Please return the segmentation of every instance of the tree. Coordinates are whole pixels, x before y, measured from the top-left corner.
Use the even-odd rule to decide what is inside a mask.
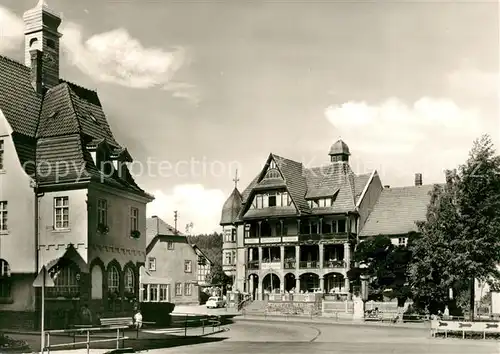
[[[458,174],[448,177],[446,187],[435,187],[427,213],[427,220],[419,225],[421,237],[413,246],[413,258],[410,274],[415,300],[421,304],[440,306],[448,302],[448,292],[450,288],[454,289],[454,293],[459,295],[468,291],[470,295],[470,315],[472,320],[474,315],[474,293],[473,288],[475,279],[492,282],[500,278],[497,268],[500,258],[500,212],[500,158],[496,156],[489,136],[485,135],[476,140],[465,164],[460,166]]]
[[[215,263],[211,268],[209,275],[207,277],[207,281],[213,286],[220,286],[224,289],[227,285],[231,285],[232,279],[223,271],[222,267],[219,263]]]
[[[392,298],[397,298],[400,306],[402,306],[409,295],[409,290],[407,272],[411,256],[410,250],[405,246],[398,246],[394,245],[389,237],[384,235],[380,235],[370,238],[358,244],[353,258],[356,263],[363,262],[367,265],[366,272],[370,277],[369,285],[370,291],[369,299],[380,300],[385,296]],[[354,268],[348,276],[356,282],[360,274],[360,269]],[[412,238],[413,234],[408,236]]]
[[[461,278],[470,280],[471,291],[470,313],[472,318],[474,311],[474,280],[489,281],[499,278],[500,274],[497,268],[499,262],[500,248],[500,157],[496,155],[491,139],[488,135],[483,135],[480,139],[476,140],[466,163],[460,167],[460,172],[456,187],[457,193],[456,203],[460,215],[461,231],[453,244],[456,254],[451,263],[459,271]]]
[[[445,187],[438,185],[434,186],[426,214],[426,221],[417,223],[420,235],[410,246],[412,253],[412,259],[409,269],[409,276],[412,295],[415,306],[421,310],[428,309],[431,313],[435,313],[439,310],[443,310],[448,300],[449,289],[453,287],[458,278],[448,262],[454,257],[453,242],[459,233],[459,217],[454,202],[454,196],[453,183]]]

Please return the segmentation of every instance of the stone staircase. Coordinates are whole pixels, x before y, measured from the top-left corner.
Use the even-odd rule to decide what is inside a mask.
[[[267,306],[267,301],[265,300],[254,300],[249,303],[243,308],[242,312],[249,315],[255,314],[256,315],[265,313]]]

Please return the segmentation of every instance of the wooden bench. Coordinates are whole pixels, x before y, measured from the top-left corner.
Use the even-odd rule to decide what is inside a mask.
[[[118,317],[116,318],[101,318],[100,321],[101,326],[107,327],[116,326],[127,326],[131,327],[134,323],[132,318],[130,317]]]

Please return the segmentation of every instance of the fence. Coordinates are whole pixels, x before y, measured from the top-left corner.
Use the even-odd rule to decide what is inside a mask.
[[[109,342],[116,341],[116,349],[120,349],[120,342],[121,342],[129,338],[129,337],[124,336],[124,331],[130,327],[126,326],[119,326],[115,327],[108,327],[86,328],[74,329],[52,330],[44,332],[45,338],[45,346],[41,349],[44,354],[46,349],[49,354],[51,349],[63,347],[74,347],[78,345],[86,345],[87,353],[88,354],[90,353],[90,344],[95,343]],[[50,339],[51,335],[55,335],[57,334],[64,334],[73,335],[73,343],[50,344]],[[113,331],[116,330],[116,338],[108,338],[91,340],[91,333],[101,332],[108,331]],[[76,342],[76,334],[82,334],[86,332],[86,341]],[[122,332],[119,331],[123,330]],[[122,333],[123,335],[119,334]]]
[[[136,338],[139,338],[139,329],[133,328],[129,326],[108,326],[104,327],[90,327],[73,329],[51,330],[45,332],[45,346],[42,350],[42,353],[50,353],[50,349],[61,348],[68,348],[85,345],[87,350],[87,354],[89,354],[91,344],[109,342],[116,342],[116,349],[120,349],[126,339],[133,339],[125,335],[125,330],[134,331],[136,334]],[[215,316],[188,314],[177,314],[173,317],[169,328],[160,330],[162,334],[171,334],[188,336],[188,328],[201,328],[201,335],[206,335],[212,333],[216,333],[221,331],[220,327],[222,323],[220,316]],[[62,335],[66,335],[69,337],[73,337],[73,341],[68,343],[54,344],[50,344],[50,340],[51,336]],[[109,338],[95,339],[91,340],[91,336],[101,332],[117,331],[115,336]],[[77,342],[76,340],[78,335],[83,335],[87,340]]]

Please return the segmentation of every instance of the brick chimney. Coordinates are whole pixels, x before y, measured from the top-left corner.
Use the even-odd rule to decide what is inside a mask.
[[[416,173],[415,176],[415,186],[421,186],[422,184],[422,174],[420,173]]]
[[[43,61],[42,57],[43,53],[39,50],[30,50],[31,64],[31,74],[30,78],[31,80],[31,84],[36,92],[42,94],[43,92],[43,81],[42,83],[43,77],[42,73],[43,71]]]

